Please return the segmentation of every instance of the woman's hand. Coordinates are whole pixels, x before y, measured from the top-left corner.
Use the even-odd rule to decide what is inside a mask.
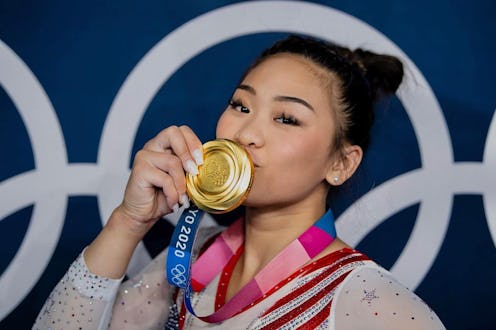
[[[197,166],[203,162],[202,149],[202,143],[190,128],[186,126],[171,126],[162,131],[145,145],[135,156],[132,170],[127,184],[123,201],[116,211],[130,223],[133,230],[144,231],[143,236],[156,221],[164,215],[177,210],[180,204],[188,206],[189,202],[186,193],[185,171],[195,175],[199,172]]]
[[[134,250],[139,242],[158,219],[164,215],[178,209],[180,204],[189,204],[186,192],[185,170],[195,175],[198,171],[197,166],[202,163],[202,143],[189,127],[183,126],[179,127],[173,126],[162,131],[154,138],[145,144],[144,148],[137,153],[127,185],[122,203],[115,209],[106,225],[97,237],[87,248],[84,253],[84,259],[88,268],[93,274],[116,279],[121,278],[125,272]]]

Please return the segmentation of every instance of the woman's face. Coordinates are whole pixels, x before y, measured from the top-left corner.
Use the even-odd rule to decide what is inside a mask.
[[[295,55],[279,54],[267,59],[253,69],[236,89],[228,107],[219,119],[216,133],[218,138],[227,138],[242,144],[251,155],[255,166],[255,174],[253,186],[245,205],[249,206],[292,205],[316,198],[325,199],[327,188],[326,178],[331,167],[332,157],[331,153],[335,126],[329,96],[324,70],[306,59]]]

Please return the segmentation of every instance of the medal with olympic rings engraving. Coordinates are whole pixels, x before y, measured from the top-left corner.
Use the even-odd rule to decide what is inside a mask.
[[[252,186],[254,169],[252,161],[247,151],[242,147],[233,141],[226,139],[218,139],[212,141],[206,142],[203,146],[204,163],[199,166],[199,174],[195,176],[188,174],[186,180],[187,191],[190,199],[202,210],[212,213],[226,213],[238,207],[246,198]]]

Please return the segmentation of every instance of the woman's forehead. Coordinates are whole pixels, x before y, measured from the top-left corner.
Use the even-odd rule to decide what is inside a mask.
[[[244,78],[241,84],[245,84],[257,89],[270,87],[274,92],[287,93],[295,93],[299,95],[305,94],[315,102],[324,102],[328,105],[334,104],[335,93],[332,92],[332,83],[335,79],[335,75],[311,60],[301,55],[286,53],[281,53],[270,56],[253,68]]]

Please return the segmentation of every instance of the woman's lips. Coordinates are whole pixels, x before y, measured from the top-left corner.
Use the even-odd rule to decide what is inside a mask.
[[[256,168],[260,167],[258,160],[254,157],[253,156],[249,151],[248,154],[249,154],[253,164],[254,168]]]

